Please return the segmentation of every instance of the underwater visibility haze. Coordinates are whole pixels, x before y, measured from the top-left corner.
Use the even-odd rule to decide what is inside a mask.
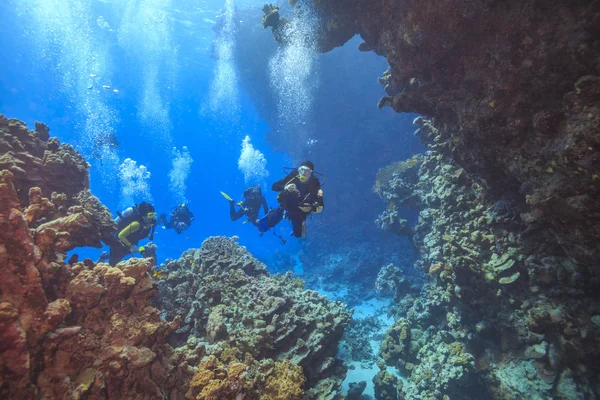
[[[132,399],[275,400],[332,399],[422,400],[597,399],[600,395],[600,228],[600,0],[559,0],[546,5],[534,0],[363,1],[295,0],[267,3],[249,0],[5,0],[0,5],[0,273],[0,399]]]

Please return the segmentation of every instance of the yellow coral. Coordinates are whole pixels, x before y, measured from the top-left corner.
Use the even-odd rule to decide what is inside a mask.
[[[251,393],[252,383],[246,379],[247,365],[237,362],[233,362],[228,365],[227,370],[215,357],[211,355],[210,357],[200,364],[198,371],[191,380],[189,389],[185,398],[199,400],[219,400],[236,399],[240,394],[242,398],[249,399],[253,398]]]
[[[261,398],[261,400],[297,400],[302,399],[304,392],[303,387],[305,382],[305,378],[303,374],[302,367],[293,364],[288,360],[281,362],[276,362],[273,372],[267,379]]]
[[[439,263],[432,265],[429,270],[429,274],[432,275],[433,275],[442,270],[443,269],[443,265],[442,263]]]

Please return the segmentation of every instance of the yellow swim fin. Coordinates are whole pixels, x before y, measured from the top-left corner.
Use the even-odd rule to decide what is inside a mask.
[[[225,193],[225,192],[222,191],[220,192],[223,197],[227,200],[229,201],[233,201],[233,200],[230,196]]]

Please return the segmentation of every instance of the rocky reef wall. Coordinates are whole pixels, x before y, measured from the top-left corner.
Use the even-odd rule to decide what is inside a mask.
[[[523,2],[452,0],[439,3],[382,1],[372,2],[327,0],[309,2],[322,16],[319,48],[326,52],[359,34],[363,40],[358,50],[373,51],[386,57],[391,67],[380,80],[386,93],[377,106],[391,106],[396,112],[416,112],[429,118],[417,120],[420,138],[432,151],[380,171],[375,189],[390,205],[377,221],[384,230],[410,238],[422,255],[418,265],[432,277],[419,300],[399,302],[399,314],[405,317],[390,334],[384,360],[409,374],[409,383],[394,395],[409,398],[438,398],[471,391],[475,399],[482,383],[491,398],[527,397],[536,392],[539,398],[596,398],[598,394],[597,369],[594,364],[598,324],[597,291],[599,287],[600,236],[600,179],[600,40],[600,1]],[[447,363],[458,364],[464,372],[455,375],[456,386],[426,372],[430,369],[442,373]],[[418,209],[421,217],[415,226],[401,217],[402,208]],[[382,383],[395,381],[382,370],[381,393],[393,393]],[[276,29],[287,20],[270,17],[264,20]],[[472,389],[464,388],[463,374],[473,374],[468,380]],[[455,362],[445,355],[463,355]],[[285,44],[285,37],[274,36]]]
[[[396,306],[397,322],[386,334],[380,355],[385,363],[408,375],[407,384],[397,386],[399,398],[439,398],[443,396],[478,399],[482,392],[495,399],[528,398],[534,393],[540,398],[595,398],[598,394],[597,368],[595,360],[599,357],[600,310],[590,282],[585,282],[585,271],[571,259],[546,235],[530,227],[528,213],[520,212],[518,205],[507,200],[495,201],[493,192],[477,182],[451,158],[437,151],[430,151],[405,161],[393,164],[380,171],[375,189],[388,203],[419,210],[419,223],[399,233],[392,227],[406,225],[390,208],[381,215],[382,227],[396,234],[409,235],[422,255],[416,266],[429,275],[429,282],[418,297],[411,295],[399,300]],[[420,118],[415,122],[421,126],[416,134],[425,138],[438,136],[437,129],[428,121]],[[381,375],[386,374],[383,362]]]
[[[430,117],[444,146],[438,150],[450,156],[477,181],[493,191],[497,199],[508,197],[532,208],[531,217],[540,228],[549,230],[566,254],[578,263],[597,264],[600,257],[598,247],[600,231],[592,228],[600,223],[599,189],[600,153],[598,107],[600,88],[599,41],[600,1],[561,1],[545,4],[536,1],[456,0],[426,5],[416,0],[374,2],[328,0],[310,2],[323,18],[318,46],[323,52],[342,45],[357,33],[364,41],[358,48],[362,51],[374,51],[386,57],[391,67],[380,80],[387,94],[379,102],[379,107],[390,106],[398,112],[414,112]],[[270,23],[276,31],[279,22],[270,18]]]
[[[36,131],[29,131],[22,122],[0,116],[0,274],[0,397],[26,399],[45,397],[52,398],[135,398],[182,398],[183,394],[177,394],[175,367],[169,364],[166,336],[177,327],[177,321],[170,324],[160,318],[160,312],[149,305],[149,299],[157,292],[152,279],[147,273],[152,266],[150,259],[133,259],[114,268],[106,264],[95,264],[89,258],[80,263],[75,255],[66,262],[66,252],[80,246],[100,246],[100,240],[109,236],[116,230],[109,211],[89,191],[88,164],[71,146],[61,145],[56,138],[50,138],[46,125],[36,123]]]

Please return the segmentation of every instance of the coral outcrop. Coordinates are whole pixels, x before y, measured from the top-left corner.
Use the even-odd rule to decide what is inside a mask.
[[[116,230],[110,211],[99,202],[89,191],[89,165],[82,156],[69,145],[60,143],[56,137],[49,137],[49,129],[44,123],[36,122],[34,131],[30,131],[22,122],[15,119],[8,119],[0,113],[0,170],[6,170],[12,173],[11,179],[21,207],[27,208],[25,212],[29,226],[37,228],[54,219],[51,224],[43,227],[50,228],[54,225],[77,225],[77,232],[69,238],[69,248],[61,249],[65,251],[78,246],[102,247],[100,241],[110,237]],[[85,223],[74,223],[86,219]],[[64,218],[57,222],[57,218]]]
[[[265,267],[232,239],[219,237],[207,239],[201,249],[187,251],[180,260],[169,262],[160,274],[153,274],[159,281],[161,295],[155,300],[164,310],[153,307],[150,303],[159,290],[150,272],[154,265],[154,258],[132,258],[113,267],[86,259],[80,263],[74,254],[66,262],[67,252],[81,246],[98,246],[115,232],[110,212],[89,192],[88,165],[74,149],[49,136],[49,130],[44,124],[36,123],[36,131],[29,131],[21,122],[0,117],[0,168],[0,283],[0,398],[54,398],[227,399],[252,398],[268,400],[315,398],[336,399],[346,370],[336,356],[338,343],[351,316],[342,303],[329,301],[315,292],[304,290],[304,282],[289,276],[269,276]]]
[[[114,229],[108,210],[89,192],[87,164],[70,146],[60,145],[55,138],[48,138],[48,128],[38,123],[35,132],[28,131],[21,122],[0,117],[0,145],[2,149],[0,179],[0,351],[0,397],[5,398],[183,398],[177,379],[186,373],[177,374],[175,365],[170,364],[170,346],[166,345],[166,337],[178,327],[178,318],[170,324],[160,317],[160,311],[150,306],[150,298],[158,291],[148,272],[152,266],[150,259],[132,259],[113,268],[106,264],[95,264],[90,260],[65,262],[66,252],[80,246],[99,245],[99,240]]]
[[[179,314],[183,317],[182,325],[173,338],[174,346],[192,340],[195,348],[202,348],[207,355],[214,356],[223,362],[244,362],[251,358],[261,363],[267,360],[283,361],[287,360],[301,367],[306,378],[306,392],[311,396],[334,397],[345,375],[345,368],[336,357],[338,344],[351,317],[343,303],[330,301],[313,291],[304,289],[304,282],[294,278],[289,274],[272,276],[267,273],[265,265],[257,260],[233,238],[211,237],[205,241],[200,249],[192,249],[185,252],[180,259],[168,262],[160,267],[169,274],[167,278],[159,282],[160,293],[156,303],[170,320]]]
[[[380,355],[388,365],[398,368],[410,376],[403,390],[411,398],[428,394],[432,396],[474,393],[473,399],[483,390],[489,391],[490,397],[502,399],[523,396],[533,390],[546,396],[560,398],[558,383],[561,376],[569,376],[572,397],[590,396],[597,372],[593,359],[600,356],[596,351],[598,328],[592,321],[598,312],[595,297],[582,280],[582,269],[553,243],[553,238],[530,227],[527,212],[520,212],[517,204],[509,200],[495,201],[494,193],[476,181],[451,158],[437,151],[431,151],[422,156],[416,182],[413,172],[400,172],[389,177],[391,181],[405,180],[415,182],[410,193],[386,195],[386,201],[397,201],[406,207],[419,209],[419,220],[414,229],[414,243],[422,255],[416,266],[429,275],[430,281],[417,300],[410,296],[398,302],[398,312],[407,316],[391,328],[382,344]],[[419,118],[419,136],[432,138],[437,130],[427,121]],[[423,377],[427,371],[437,371],[424,388]],[[449,344],[460,350],[455,358]],[[483,381],[474,376],[476,366]],[[456,369],[443,372],[450,365],[457,365]],[[442,376],[453,377],[444,382]],[[586,364],[584,371],[577,368]],[[472,385],[477,382],[486,386]]]

